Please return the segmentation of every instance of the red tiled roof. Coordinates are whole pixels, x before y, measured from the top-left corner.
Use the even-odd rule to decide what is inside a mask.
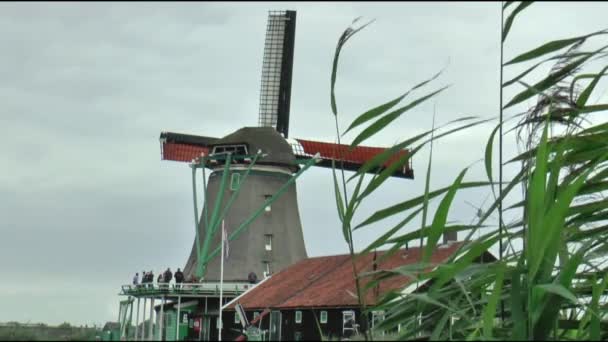
[[[338,255],[305,259],[279,272],[266,281],[245,294],[237,301],[246,309],[280,308],[279,309],[311,307],[342,307],[357,306],[356,291],[351,259],[349,255]],[[390,269],[419,262],[422,250],[418,248],[410,248],[393,254],[378,265],[377,269]],[[391,290],[402,288],[409,283],[410,279],[405,276],[399,276],[382,281],[376,295],[374,290],[368,291],[365,301],[367,305],[375,305],[378,299]],[[458,249],[461,243],[454,243],[437,249],[431,257],[431,264],[439,264],[443,262]],[[356,262],[358,273],[372,271],[374,252],[358,258]],[[384,252],[378,252],[376,257],[380,259]]]

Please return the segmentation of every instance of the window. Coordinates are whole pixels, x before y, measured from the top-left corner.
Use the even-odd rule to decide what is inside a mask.
[[[239,314],[236,310],[235,312],[234,321],[235,324],[240,324]]]
[[[264,267],[265,271],[264,272],[264,276],[265,278],[269,276],[271,274],[270,269],[270,263],[268,262],[264,262]]]
[[[320,323],[322,324],[326,324],[328,320],[328,318],[327,311],[321,311],[320,316]]]
[[[221,145],[219,146],[214,146],[211,154],[213,155],[222,154],[232,153],[234,155],[246,155],[247,153],[247,146],[245,145]]]
[[[265,207],[265,210],[268,214],[271,210],[271,206],[270,204]],[[265,199],[265,202],[269,200],[272,196],[273,195],[264,195]]]
[[[377,325],[381,323],[385,318],[385,312],[383,311],[372,311],[372,321],[371,323],[372,329]],[[383,330],[380,334],[384,337],[385,333]]]
[[[253,317],[254,321],[260,314],[259,312],[254,312]]]
[[[264,195],[264,202],[268,201],[272,196],[273,195]],[[265,209],[267,213],[270,213],[271,208],[272,209],[270,204],[268,205],[267,205]]]
[[[240,185],[240,176],[242,176],[238,173],[232,173],[231,177],[230,190],[234,191],[237,190]]]
[[[351,333],[357,334],[358,332],[358,325],[356,322],[355,312],[352,310],[347,310],[342,312],[343,320],[342,332],[343,336],[347,331],[353,332]]]
[[[267,251],[271,251],[272,249],[272,235],[270,234],[266,234],[265,237],[265,250]]]
[[[295,314],[295,323],[300,324],[302,321],[302,311],[296,311]]]

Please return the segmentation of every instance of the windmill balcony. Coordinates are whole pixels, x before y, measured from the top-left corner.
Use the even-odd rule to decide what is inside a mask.
[[[202,297],[210,297],[219,296],[220,292],[220,282],[210,282],[208,283],[192,283],[170,284],[151,284],[129,285],[122,285],[119,295],[123,295],[137,297],[175,296]],[[221,286],[224,296],[236,296],[245,292],[255,286],[255,284],[247,283],[224,282]]]

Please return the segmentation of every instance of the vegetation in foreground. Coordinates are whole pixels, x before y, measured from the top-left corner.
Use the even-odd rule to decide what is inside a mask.
[[[502,7],[502,22],[500,29],[501,62],[497,65],[502,79],[495,89],[500,94],[500,106],[494,119],[462,118],[397,143],[387,152],[366,163],[359,172],[347,179],[343,172],[339,177],[340,164],[334,165],[335,200],[342,230],[354,261],[357,257],[352,237],[356,231],[389,218],[401,217],[402,221],[364,248],[362,254],[378,248],[388,248],[391,254],[410,243],[419,243],[426,246],[419,264],[362,274],[357,271],[357,293],[361,309],[366,310],[363,293],[386,279],[399,275],[414,277],[416,283],[429,285],[425,293],[402,294],[399,290],[388,294],[374,310],[385,310],[386,319],[361,337],[367,340],[383,331],[398,332],[396,339],[469,340],[608,340],[607,303],[608,203],[604,197],[608,184],[608,121],[600,115],[608,113],[608,103],[591,103],[599,84],[607,74],[606,54],[608,30],[541,43],[535,49],[514,53],[515,57],[505,62],[503,56],[509,33],[531,3],[510,1],[498,5]],[[433,141],[456,132],[461,132],[489,121],[498,121],[488,138],[483,153],[486,179],[465,182],[466,168],[459,174],[450,186],[435,190],[430,187]],[[355,28],[349,27],[340,38],[336,49],[331,78],[331,106],[338,140],[347,133],[359,130],[351,145],[356,146],[380,132],[409,110],[440,94],[447,87],[440,87],[399,107],[408,96],[433,82],[441,72],[398,97],[358,116],[344,132],[340,131],[337,120],[339,113],[334,90],[340,51],[348,40],[368,24]],[[379,210],[367,218],[355,221],[358,207],[388,179],[393,170],[402,166],[428,144],[430,148],[424,193]],[[457,224],[447,221],[456,193],[472,187],[488,189],[494,201],[473,223]],[[457,231],[466,242],[446,264],[432,265],[429,258],[444,232]],[[365,171],[384,164],[397,150],[409,147],[411,153],[386,169],[365,180]],[[498,250],[497,261],[474,265],[472,261],[485,252]],[[517,145],[521,153],[510,157],[503,154],[503,143]],[[525,102],[536,99],[536,106],[516,113]],[[503,169],[515,167],[518,171],[513,177],[506,178]],[[435,200],[439,202],[432,218],[429,214],[429,203]],[[538,71],[552,65],[549,73],[540,76]],[[499,221],[491,224],[489,218],[496,213]],[[516,218],[505,223],[505,212]],[[599,47],[589,48],[590,42],[599,43]],[[422,273],[418,271],[433,267],[432,272]],[[519,198],[515,202],[506,204],[509,198]],[[503,92],[516,94],[505,99]],[[416,229],[403,232],[405,226]]]

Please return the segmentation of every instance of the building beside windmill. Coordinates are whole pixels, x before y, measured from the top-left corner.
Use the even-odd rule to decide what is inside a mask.
[[[119,316],[121,337],[133,335],[139,340],[215,340],[232,334],[228,325],[219,336],[220,309],[236,298],[273,279],[273,275],[310,261],[307,256],[298,206],[296,181],[310,166],[331,168],[335,162],[347,170],[357,170],[369,160],[388,150],[380,147],[358,146],[351,149],[349,145],[290,138],[288,134],[289,124],[291,81],[295,35],[295,11],[270,12],[264,54],[259,115],[259,127],[243,127],[221,138],[169,132],[160,133],[161,159],[188,163],[192,171],[195,235],[190,255],[184,266],[185,283],[180,287],[162,284],[124,285],[120,293],[128,298],[122,302]],[[393,172],[394,177],[413,179],[413,170],[407,157],[408,149],[396,150],[386,162],[367,171],[373,173],[383,170],[401,159],[402,165]],[[229,250],[228,257],[221,257],[222,226],[226,227]],[[199,207],[198,198],[201,191],[205,202]],[[135,332],[131,331],[134,318]]]
[[[426,290],[427,282],[416,284],[407,275],[396,276],[381,282],[365,294],[365,303],[372,313],[362,316],[356,294],[355,278],[350,254],[310,258],[299,262],[274,275],[266,281],[240,296],[227,305],[223,318],[226,329],[226,338],[232,340],[239,337],[239,331],[242,327],[237,315],[236,305],[240,304],[248,320],[252,321],[259,315],[266,313],[255,325],[267,341],[298,341],[343,340],[361,332],[361,328],[366,326],[371,328],[384,318],[384,312],[373,309],[382,297],[391,291],[399,291],[403,293],[422,292]],[[421,260],[423,248],[415,247],[396,251],[387,256],[385,251],[372,252],[358,256],[355,263],[359,274],[380,270],[389,270],[417,263]],[[429,264],[438,265],[446,262],[464,244],[460,242],[448,242],[438,246],[429,260]],[[483,253],[474,262],[486,262],[496,260],[490,253]],[[361,285],[363,288],[372,278],[362,278]]]

